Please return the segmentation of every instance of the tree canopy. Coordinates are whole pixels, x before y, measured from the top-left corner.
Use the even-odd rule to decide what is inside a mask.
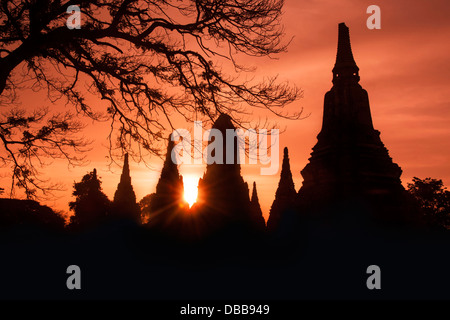
[[[412,183],[408,183],[408,190],[418,202],[421,207],[427,223],[433,227],[447,228],[450,227],[450,193],[444,185],[442,180],[429,178],[421,179],[414,176]]]
[[[74,215],[70,218],[70,227],[77,229],[91,227],[95,226],[102,222],[106,221],[110,213],[111,203],[107,196],[102,191],[101,182],[97,175],[96,168],[93,171],[85,175],[80,182],[74,184],[73,196],[77,199],[69,203],[70,209],[74,211]]]

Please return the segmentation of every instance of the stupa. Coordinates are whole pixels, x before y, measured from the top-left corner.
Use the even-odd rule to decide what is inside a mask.
[[[408,205],[408,196],[400,180],[402,170],[391,158],[387,149],[380,138],[380,132],[374,129],[367,91],[362,88],[360,83],[359,69],[354,59],[350,43],[349,28],[343,23],[339,23],[338,44],[336,60],[333,70],[332,89],[325,94],[322,127],[310,157],[309,162],[301,172],[303,179],[303,184],[298,193],[299,211],[304,212],[335,211],[339,208],[348,211],[347,208],[365,207],[374,215],[389,220],[402,221],[409,218]]]
[[[216,120],[211,128],[219,132],[223,138],[221,142],[216,141],[216,147],[222,150],[221,154],[217,153],[219,150],[213,149],[208,157],[212,156],[217,159],[208,164],[204,176],[200,179],[198,187],[199,192],[197,204],[193,206],[194,211],[199,211],[203,215],[205,222],[212,229],[218,228],[239,227],[259,229],[261,219],[253,214],[249,193],[249,188],[247,182],[245,182],[241,174],[241,168],[238,162],[238,140],[236,136],[232,137],[227,135],[227,130],[233,131],[236,129],[230,116],[222,113]],[[211,137],[210,145],[215,142],[215,137]],[[229,149],[231,145],[234,149]]]
[[[112,213],[114,217],[122,219],[126,219],[131,220],[137,223],[140,223],[140,208],[136,202],[136,198],[131,181],[128,153],[126,153],[124,157],[124,163],[120,180],[116,191],[114,197],[113,205],[113,209]]]

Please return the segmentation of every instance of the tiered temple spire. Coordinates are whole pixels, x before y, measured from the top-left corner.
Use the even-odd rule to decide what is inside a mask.
[[[235,130],[231,117],[225,114],[221,114],[215,122],[212,128],[221,132],[223,138],[222,145],[217,144],[216,147],[222,147],[223,163],[212,163],[207,165],[206,171],[202,179],[200,179],[198,189],[198,202],[194,209],[200,211],[210,223],[212,228],[219,228],[233,226],[257,227],[259,223],[254,221],[251,208],[248,185],[241,176],[241,170],[240,165],[237,160],[238,154],[237,136],[231,137],[226,134],[227,130]],[[232,155],[234,159],[233,163],[227,163],[227,153],[230,159]],[[227,146],[233,146],[233,150],[227,150]],[[219,156],[214,153],[213,156]]]
[[[351,47],[349,29],[344,23],[339,23],[338,42],[338,46],[335,65],[332,71],[333,73],[333,83],[342,79],[353,79],[359,82],[359,69],[354,59]]]
[[[120,181],[114,196],[113,207],[112,215],[116,218],[124,219],[128,219],[140,224],[140,208],[136,202],[136,198],[131,181],[128,152],[124,157],[124,162],[121,176]]]
[[[265,226],[265,221],[263,215],[260,205],[258,195],[257,193],[256,182],[253,182],[253,186],[251,200],[251,207],[253,218],[255,222],[259,229],[264,230],[266,225]]]
[[[151,197],[149,220],[149,225],[165,229],[171,229],[178,228],[178,226],[184,218],[185,212],[188,208],[188,204],[184,199],[184,190],[183,179],[179,172],[177,164],[172,161],[171,155],[175,144],[170,135],[168,139],[168,144],[165,162],[164,163],[159,180],[156,187],[156,191]]]
[[[309,211],[318,212],[320,207],[326,207],[331,211],[336,210],[337,205],[341,203],[354,204],[363,202],[368,207],[373,210],[375,215],[384,215],[384,218],[396,220],[400,219],[404,212],[405,191],[401,183],[400,178],[402,171],[398,165],[393,162],[380,138],[380,132],[373,128],[367,91],[362,88],[359,83],[359,69],[354,60],[350,43],[349,31],[345,24],[339,24],[338,47],[335,65],[333,69],[333,87],[325,95],[322,129],[318,136],[318,140],[312,151],[309,162],[301,172],[304,180],[298,196],[298,201],[301,212]]]
[[[285,147],[281,172],[280,179],[277,190],[276,189],[275,199],[271,207],[268,221],[267,226],[268,231],[273,232],[279,227],[280,221],[287,212],[294,210],[294,208],[296,197],[296,192],[290,167],[288,149],[289,148]]]

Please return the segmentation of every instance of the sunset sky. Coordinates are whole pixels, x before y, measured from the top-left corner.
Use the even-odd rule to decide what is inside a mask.
[[[337,46],[338,24],[344,21],[349,28],[354,59],[359,67],[362,87],[368,91],[374,127],[381,132],[381,138],[393,159],[403,170],[402,181],[405,186],[415,176],[422,178],[429,177],[442,179],[445,185],[450,185],[450,21],[450,1],[392,1],[328,0],[308,1],[286,0],[283,19],[287,39],[293,37],[287,53],[280,54],[277,60],[239,56],[239,63],[257,67],[256,78],[278,74],[281,81],[287,80],[304,90],[304,97],[286,109],[293,112],[303,108],[307,118],[295,121],[279,120],[280,126],[287,128],[280,138],[280,170],[283,146],[289,148],[290,162],[296,189],[300,188],[302,181],[300,172],[308,162],[309,155],[321,128],[324,95],[332,86],[332,70],[335,61]],[[42,172],[53,181],[63,183],[67,190],[55,193],[56,199],[45,202],[54,208],[68,212],[68,202],[73,199],[71,195],[73,183],[81,180],[83,175],[95,168],[102,180],[103,191],[112,199],[120,178],[121,168],[117,166],[110,168],[106,165],[108,152],[106,140],[109,124],[91,125],[86,129],[86,136],[95,140],[92,151],[87,154],[88,166],[69,169],[64,161],[56,161]],[[242,171],[244,179],[250,186],[256,181],[261,206],[266,219],[276,191],[279,175],[261,177],[258,165],[244,165]],[[130,162],[132,182],[138,200],[155,191],[162,163],[161,159],[153,158],[150,169],[142,164]],[[370,30],[366,27],[367,7],[374,4],[381,8],[381,30]],[[49,101],[41,97],[38,93],[26,92],[23,101],[33,101],[33,107],[50,105]],[[204,173],[205,166],[180,166],[181,172],[192,178],[199,177]],[[7,189],[8,170],[2,169],[0,177],[0,185]],[[193,125],[180,123],[181,128]]]

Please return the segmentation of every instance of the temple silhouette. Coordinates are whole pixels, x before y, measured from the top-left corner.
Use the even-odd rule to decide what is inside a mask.
[[[210,143],[222,148],[222,154],[215,154],[215,148],[208,154],[209,160],[204,174],[198,183],[198,201],[189,209],[183,198],[183,183],[176,164],[171,161],[171,151],[175,144],[170,139],[166,159],[156,191],[151,200],[149,225],[177,225],[177,233],[187,233],[186,228],[193,228],[192,232],[209,234],[232,228],[249,231],[267,231],[274,235],[293,234],[301,222],[310,219],[330,219],[339,221],[349,217],[355,221],[365,220],[378,223],[409,224],[419,223],[417,208],[400,181],[402,170],[392,159],[380,138],[380,132],[373,127],[368,94],[360,85],[359,69],[353,56],[348,26],[340,22],[338,29],[338,41],[336,61],[332,71],[332,88],[325,95],[322,127],[308,163],[302,171],[303,181],[301,188],[296,192],[290,167],[288,149],[285,148],[279,183],[266,226],[259,204],[255,182],[250,199],[248,184],[243,179],[239,162],[238,137],[226,135],[227,130],[235,130],[231,116],[221,113],[211,127],[222,134],[222,141],[216,141],[211,132]],[[232,151],[226,148],[233,144]]]
[[[251,209],[251,213],[256,226],[260,229],[263,230],[265,227],[265,221],[263,217],[263,214],[261,209],[257,192],[256,182],[253,182],[253,186],[251,199],[250,201]]]
[[[207,165],[205,173],[198,183],[198,199],[191,209],[183,197],[184,188],[182,177],[179,173],[178,166],[171,160],[171,154],[174,147],[174,141],[169,137],[166,159],[154,194],[148,196],[150,203],[148,207],[149,219],[145,226],[162,234],[186,240],[194,240],[213,235],[217,233],[239,232],[243,233],[264,232],[265,228],[265,221],[259,203],[255,182],[253,186],[253,192],[250,200],[249,189],[241,174],[241,167],[237,160],[238,154],[238,144],[237,136],[228,137],[225,131],[236,129],[232,122],[231,117],[225,114],[221,114],[211,127],[221,133],[223,140],[215,142],[215,136],[210,136],[210,146],[215,143],[208,156],[216,160]],[[227,150],[226,146],[231,144],[230,138],[233,139],[233,150]],[[215,154],[217,148],[222,148],[223,152]],[[232,162],[227,164],[227,158],[233,158]]]
[[[279,184],[275,194],[275,198],[271,207],[267,224],[268,231],[273,232],[282,232],[288,221],[290,216],[297,214],[295,211],[295,205],[297,192],[296,192],[290,167],[288,150],[285,146]]]
[[[401,183],[402,170],[392,159],[380,138],[380,132],[373,127],[368,94],[360,85],[359,69],[353,56],[348,26],[340,22],[338,30],[338,41],[336,61],[332,71],[332,88],[325,94],[322,127],[308,163],[301,172],[303,179],[302,187],[296,192],[290,167],[288,149],[285,147],[279,182],[266,226],[259,202],[255,182],[250,196],[250,190],[241,173],[238,139],[237,135],[228,135],[227,130],[237,130],[229,115],[221,113],[213,123],[209,144],[208,161],[205,173],[198,183],[198,199],[191,209],[183,197],[184,191],[183,179],[171,156],[175,144],[169,135],[166,157],[155,192],[146,196],[138,206],[131,181],[128,153],[125,154],[121,177],[112,202],[102,191],[96,169],[84,176],[81,182],[74,184],[76,200],[69,204],[74,213],[69,224],[81,228],[112,220],[130,221],[141,225],[142,215],[146,215],[145,226],[162,234],[178,237],[195,237],[228,231],[253,234],[266,232],[276,236],[298,233],[300,222],[310,219],[339,219],[351,216],[354,221],[368,220],[386,223],[405,224],[420,222],[418,210],[410,196]],[[222,140],[217,142],[213,132],[220,132]],[[2,199],[3,206],[14,202]],[[23,204],[21,210],[30,206]],[[222,153],[216,153],[221,147]],[[232,150],[227,149],[232,144]]]
[[[380,138],[380,132],[374,129],[370,108],[368,94],[360,85],[359,69],[353,57],[350,40],[349,30],[345,23],[340,23],[339,26],[336,62],[333,69],[332,88],[325,94],[322,129],[317,137],[317,142],[313,149],[309,162],[301,172],[304,180],[297,197],[298,209],[301,215],[311,213],[327,212],[333,214],[338,210],[347,211],[364,209],[373,219],[388,222],[401,223],[415,219],[412,205],[408,195],[401,183],[400,177],[402,172],[401,168],[393,161]]]
[[[236,130],[232,118],[226,114],[219,114],[211,127],[221,133],[222,140],[211,133],[209,146],[222,147],[223,153],[213,148],[208,149],[207,155],[221,162],[209,162],[198,185],[198,200],[190,209],[184,198],[184,183],[177,164],[171,160],[175,144],[170,135],[167,140],[167,151],[156,187],[137,204],[130,173],[129,156],[124,154],[122,172],[112,202],[103,191],[101,178],[95,168],[73,184],[73,200],[68,204],[73,212],[68,227],[63,217],[48,207],[31,200],[0,199],[0,239],[2,280],[0,296],[9,301],[18,297],[27,299],[128,300],[155,301],[158,305],[163,300],[181,301],[185,299],[198,301],[229,300],[317,300],[448,299],[450,282],[448,275],[450,263],[446,256],[450,243],[448,230],[439,232],[425,228],[408,228],[419,223],[419,208],[401,184],[402,169],[394,162],[373,125],[368,95],[359,83],[359,70],[352,53],[348,28],[342,22],[339,26],[336,62],[333,69],[332,88],[325,94],[322,126],[308,163],[300,172],[303,178],[300,188],[295,186],[290,164],[289,150],[285,146],[277,188],[266,225],[263,217],[255,181],[250,191],[238,161],[238,137],[226,134],[226,130]],[[67,290],[65,284],[71,275],[65,271],[73,263],[81,268],[82,291]],[[367,283],[372,276],[367,271],[372,264],[382,268],[382,291],[368,289]]]
[[[162,233],[165,233],[170,236],[175,236],[189,234],[191,226],[188,225],[190,217],[187,213],[189,205],[184,199],[183,194],[184,190],[183,177],[180,175],[177,164],[173,162],[171,157],[172,151],[175,145],[171,134],[168,139],[168,144],[166,156],[159,180],[156,187],[156,192],[150,195],[149,214],[149,221],[145,224],[149,227]]]
[[[222,161],[215,162],[207,165],[205,174],[200,180],[198,186],[198,202],[192,207],[196,214],[202,217],[203,223],[207,225],[209,230],[219,230],[236,227],[248,230],[263,230],[265,227],[265,222],[261,211],[256,207],[260,205],[257,199],[255,184],[254,189],[253,204],[250,198],[248,185],[244,180],[241,174],[241,167],[237,160],[239,156],[238,145],[238,138],[235,136],[231,137],[227,136],[226,131],[236,129],[229,115],[221,114],[213,124],[212,129],[217,129],[222,135]],[[232,155],[228,155],[227,145],[233,145]],[[208,157],[216,157],[215,149],[213,149]],[[227,163],[227,158],[229,158],[233,157],[232,163]],[[214,143],[214,137],[211,137],[210,144]],[[232,142],[227,140],[231,138],[235,140]]]
[[[122,170],[121,178],[114,196],[114,199],[112,205],[112,215],[117,219],[125,219],[133,221],[136,223],[139,223],[141,218],[140,216],[141,214],[139,206],[136,202],[136,198],[131,181],[129,165],[128,153],[126,153],[124,157],[124,162]]]

